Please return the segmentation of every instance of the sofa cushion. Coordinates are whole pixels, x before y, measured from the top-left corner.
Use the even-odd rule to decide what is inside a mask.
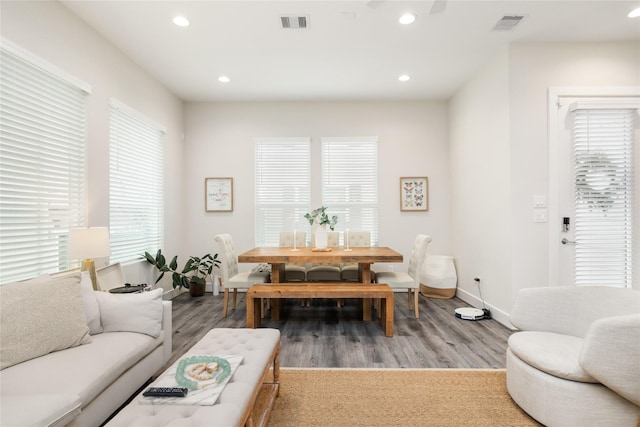
[[[561,378],[580,382],[595,383],[599,382],[583,370],[578,362],[583,343],[583,339],[571,336],[547,332],[522,331],[511,335],[508,341],[508,346],[515,355],[528,364],[548,374]]]
[[[61,394],[47,394],[29,393],[31,394],[11,395],[3,395],[0,401],[0,412],[2,415],[2,426],[7,427],[34,426],[65,426],[79,414],[81,403],[78,396]]]
[[[103,332],[103,328],[101,324],[99,307],[93,287],[89,272],[84,270],[81,274],[81,292],[85,314],[90,333],[92,335]]]
[[[11,384],[11,394],[24,394],[33,393],[35,384],[39,393],[78,395],[84,407],[121,375],[162,343],[164,338],[164,331],[157,339],[144,334],[125,332],[116,333],[104,333],[93,336],[90,344],[76,347],[53,353],[18,364],[0,372],[0,381],[3,385],[2,398],[8,393],[5,386]]]
[[[163,310],[162,305],[162,301],[163,289],[159,288],[152,291],[139,293],[127,294],[113,294],[102,292],[96,293],[96,297],[100,308],[100,313],[101,321],[104,332],[133,332],[145,334],[154,337],[158,337],[161,331]]]
[[[91,342],[81,295],[79,273],[68,276],[23,282],[18,282],[0,286],[0,369],[4,369],[15,364],[53,352]]]

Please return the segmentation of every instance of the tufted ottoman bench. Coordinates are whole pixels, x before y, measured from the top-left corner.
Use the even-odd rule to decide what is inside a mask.
[[[215,405],[209,406],[185,405],[152,405],[140,404],[141,393],[137,396],[111,420],[106,424],[110,427],[181,426],[191,426],[195,427],[208,426],[222,427],[239,426],[253,427],[266,425],[276,398],[279,393],[279,362],[280,332],[276,329],[239,329],[217,328],[211,330],[184,355],[241,355],[244,359],[223,390]]]

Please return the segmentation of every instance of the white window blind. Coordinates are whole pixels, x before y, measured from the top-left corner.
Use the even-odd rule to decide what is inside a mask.
[[[339,216],[339,221],[334,230],[344,231],[347,226],[354,231],[371,231],[371,245],[378,246],[378,191],[377,180],[378,162],[377,137],[364,137],[362,138],[322,138],[322,204],[326,207],[329,214]]]
[[[164,179],[163,129],[134,111],[113,100],[110,107],[110,170],[109,174],[110,190],[110,218],[111,262],[137,260],[145,251],[154,252],[161,248],[163,239]]]
[[[255,198],[256,246],[278,246],[280,231],[292,231],[296,226],[299,231],[309,225],[302,223],[304,214],[310,211],[310,138],[286,138],[272,139],[262,138],[255,141]]]
[[[633,256],[634,162],[633,146],[635,110],[627,109],[584,109],[575,111],[573,132],[575,195],[576,285],[600,285],[632,287]]]
[[[87,118],[86,91],[2,47],[0,54],[0,177],[0,284],[30,278],[40,274],[68,269],[77,265],[77,260],[69,260],[67,254],[69,228],[87,226],[86,209],[86,132]]]

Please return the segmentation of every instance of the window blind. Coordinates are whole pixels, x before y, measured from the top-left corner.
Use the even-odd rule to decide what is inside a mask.
[[[280,231],[292,231],[296,226],[298,230],[306,228],[308,224],[302,223],[304,214],[310,211],[310,138],[285,138],[267,139],[263,138],[255,140],[255,205],[256,213],[255,217],[256,227],[255,241],[257,246],[278,246]]]
[[[86,158],[87,94],[84,90],[3,48],[0,52],[0,179],[0,284],[30,278],[43,273],[60,271],[77,266],[77,260],[69,260],[67,254],[69,228],[87,226],[86,209]]]
[[[110,220],[111,262],[137,260],[146,250],[153,253],[162,246],[163,238],[164,186],[164,168],[163,129],[134,111],[118,102],[112,101],[110,107],[110,152],[109,156],[110,210]]]
[[[351,230],[371,231],[371,245],[378,246],[378,191],[377,180],[378,162],[377,137],[364,137],[362,138],[322,138],[322,204],[328,208],[327,212],[331,215],[338,215],[339,221],[334,229],[344,231],[347,227]]]
[[[574,111],[573,142],[574,150],[575,212],[575,230],[576,250],[575,255],[576,285],[602,285],[632,287],[633,259],[634,160],[633,145],[634,117],[637,111],[629,109],[584,109]]]

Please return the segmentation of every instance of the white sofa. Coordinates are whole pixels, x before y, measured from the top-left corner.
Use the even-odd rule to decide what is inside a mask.
[[[40,278],[30,281],[0,286],[1,317],[0,322],[0,368],[0,423],[3,427],[24,426],[99,426],[131,396],[162,368],[171,356],[171,301],[162,301],[162,289],[138,294],[119,295],[93,291],[90,279],[83,272],[82,279],[80,274],[54,278]]]
[[[618,426],[640,426],[640,292],[636,290],[607,287],[572,286],[523,289],[518,292],[510,319],[512,324],[521,331],[511,335],[508,341],[506,364],[508,391],[516,403],[532,417],[547,426]]]

